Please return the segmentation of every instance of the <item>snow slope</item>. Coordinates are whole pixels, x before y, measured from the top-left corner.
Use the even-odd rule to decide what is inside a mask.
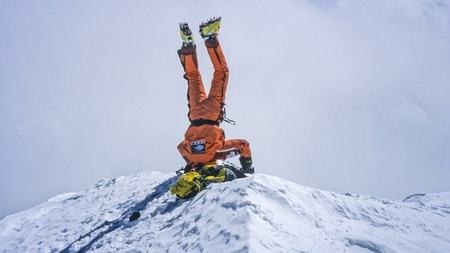
[[[217,252],[417,252],[450,252],[450,193],[413,195],[400,202],[350,194],[340,194],[312,189],[278,178],[260,174],[247,178],[213,185],[192,199],[175,202],[173,196],[168,193],[169,186],[175,182],[177,177],[156,172],[146,172],[135,175],[104,180],[84,191],[59,195],[36,207],[7,217],[0,221],[0,252]],[[142,216],[138,220],[131,222],[127,218],[135,211],[141,211]]]

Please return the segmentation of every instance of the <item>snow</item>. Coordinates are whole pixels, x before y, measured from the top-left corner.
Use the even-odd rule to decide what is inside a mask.
[[[190,200],[178,201],[168,191],[170,185],[174,184],[178,177],[157,172],[147,172],[129,176],[103,180],[92,187],[78,193],[67,193],[56,196],[36,207],[7,217],[0,221],[0,252],[194,252],[376,252],[450,252],[450,193],[418,194],[409,196],[403,201],[386,200],[346,193],[342,194],[304,187],[280,178],[260,174],[226,183],[213,184]],[[128,218],[135,211],[141,211],[141,217],[131,223]]]

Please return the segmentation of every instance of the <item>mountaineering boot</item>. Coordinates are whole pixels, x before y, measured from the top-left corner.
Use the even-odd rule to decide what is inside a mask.
[[[180,34],[183,41],[183,46],[187,47],[188,48],[193,47],[195,43],[192,32],[189,27],[188,23],[186,22],[182,23],[180,23]]]
[[[241,166],[241,171],[245,173],[252,174],[254,173],[254,167],[252,165],[252,159],[250,156],[249,158],[243,157],[241,156],[239,159]]]
[[[217,35],[220,28],[221,21],[221,17],[214,17],[205,22],[201,23],[199,27],[199,31],[201,36],[204,40],[208,40],[213,38]]]

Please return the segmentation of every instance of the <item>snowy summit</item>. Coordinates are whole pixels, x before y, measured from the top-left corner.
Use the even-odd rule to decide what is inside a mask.
[[[177,201],[169,192],[169,186],[176,182],[177,177],[156,172],[146,172],[140,174],[101,181],[93,187],[77,193],[68,193],[57,196],[34,208],[7,217],[0,221],[0,252],[213,252],[384,252],[450,252],[450,193],[412,195],[401,202],[377,199],[372,197],[328,192],[304,187],[279,178],[259,174],[246,178],[224,183],[213,184],[192,199]],[[135,221],[130,221],[129,217],[137,211],[142,215]]]

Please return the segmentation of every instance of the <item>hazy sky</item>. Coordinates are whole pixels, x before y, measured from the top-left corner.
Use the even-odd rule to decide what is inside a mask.
[[[14,1],[0,0],[0,217],[34,206],[57,194],[85,189],[103,178],[132,174],[150,170],[172,172],[185,165],[176,148],[187,127],[186,84],[176,52],[181,44],[178,27],[179,22],[188,21],[195,32],[198,24],[212,16],[223,16],[220,39],[231,72],[227,100],[229,117],[237,122],[237,126],[223,125],[228,138],[246,138],[251,144],[257,173],[275,175],[306,186],[339,192],[349,192],[399,200],[413,193],[450,191],[450,0],[377,0],[269,1],[265,0],[195,1],[168,0],[164,1]],[[200,37],[196,35],[201,70],[206,84],[212,78],[212,68]]]

